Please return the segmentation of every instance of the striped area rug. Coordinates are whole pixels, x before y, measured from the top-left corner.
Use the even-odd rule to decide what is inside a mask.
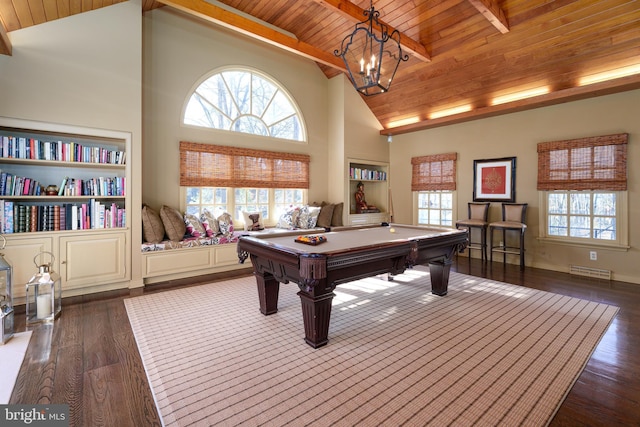
[[[328,345],[314,350],[305,343],[300,302],[295,284],[281,284],[278,314],[263,316],[259,311],[255,278],[249,277],[137,297],[124,301],[163,424],[167,426],[286,426],[394,426],[443,425],[478,426],[513,425],[543,426],[549,423],[619,309],[607,305],[451,272],[448,296],[438,297],[431,294],[428,268],[418,267],[389,281],[371,277],[339,286],[334,299]]]

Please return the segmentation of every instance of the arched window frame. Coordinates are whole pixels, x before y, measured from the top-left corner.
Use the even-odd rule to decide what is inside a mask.
[[[230,66],[216,69],[196,82],[189,92],[184,103],[181,121],[183,125],[190,126],[256,135],[301,143],[306,143],[308,140],[306,126],[300,109],[292,96],[285,87],[272,77],[263,72],[252,68],[239,66]],[[233,99],[229,100],[228,106],[215,105],[209,102],[210,107],[229,118],[228,125],[222,126],[217,126],[213,122],[211,127],[194,123],[196,121],[187,117],[190,102],[199,89],[220,74],[226,89]],[[272,86],[273,92],[269,98],[269,102],[263,104],[261,116],[253,113],[255,103],[253,87],[244,86],[245,92],[251,94],[248,111],[242,111],[241,103],[235,97],[224,74],[231,72],[250,73],[249,85],[254,83],[254,76],[264,81]],[[265,122],[264,116],[275,99],[280,93],[288,103],[292,112],[285,117],[279,117],[274,121]],[[300,136],[296,139],[292,137],[273,136],[272,126],[280,123],[289,118],[295,118],[300,128],[299,132]],[[237,122],[243,119],[249,119],[260,124],[267,132],[249,132],[233,129],[238,127]],[[234,109],[234,114],[230,116],[225,109]]]

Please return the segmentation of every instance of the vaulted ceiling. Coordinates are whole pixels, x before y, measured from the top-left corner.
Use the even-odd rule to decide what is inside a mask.
[[[400,32],[403,49],[411,58],[401,63],[389,92],[363,98],[384,128],[381,134],[397,134],[547,105],[640,88],[640,3],[635,0],[375,0],[373,4],[383,22]],[[346,35],[353,31],[356,23],[364,20],[363,10],[371,7],[369,0],[159,0],[143,0],[143,12],[159,7],[171,7],[226,28],[314,60],[329,79],[345,71],[343,61],[334,55]],[[127,0],[0,0],[0,53],[11,56],[11,31],[107,6]],[[529,97],[498,102],[495,97],[518,94],[531,90]],[[599,73],[612,70],[618,73],[603,80]],[[590,75],[596,83],[583,80]]]

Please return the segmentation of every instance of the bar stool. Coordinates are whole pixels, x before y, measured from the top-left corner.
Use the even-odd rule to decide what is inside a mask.
[[[488,224],[487,220],[490,203],[480,203],[470,202],[468,205],[468,219],[456,221],[456,228],[467,228],[469,236],[468,250],[481,250],[481,261],[487,261],[487,253],[486,232]],[[480,242],[472,242],[472,228],[480,229]],[[471,258],[471,252],[469,252],[469,258]]]
[[[527,226],[525,223],[527,203],[515,204],[517,203],[502,203],[502,221],[489,223],[491,262],[493,261],[493,252],[503,253],[503,263],[506,263],[506,254],[519,254],[520,258],[520,269],[524,270],[525,263],[524,254],[524,236]],[[519,235],[519,246],[510,246],[507,242],[507,232],[517,232]],[[493,245],[493,235],[494,230],[502,231],[502,241],[497,245]]]

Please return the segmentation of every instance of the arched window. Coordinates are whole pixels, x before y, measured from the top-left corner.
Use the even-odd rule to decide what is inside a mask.
[[[298,141],[307,141],[306,134],[299,110],[291,97],[283,88],[270,78],[253,70],[241,69],[228,69],[216,73],[205,79],[191,94],[184,113],[184,124]]]

